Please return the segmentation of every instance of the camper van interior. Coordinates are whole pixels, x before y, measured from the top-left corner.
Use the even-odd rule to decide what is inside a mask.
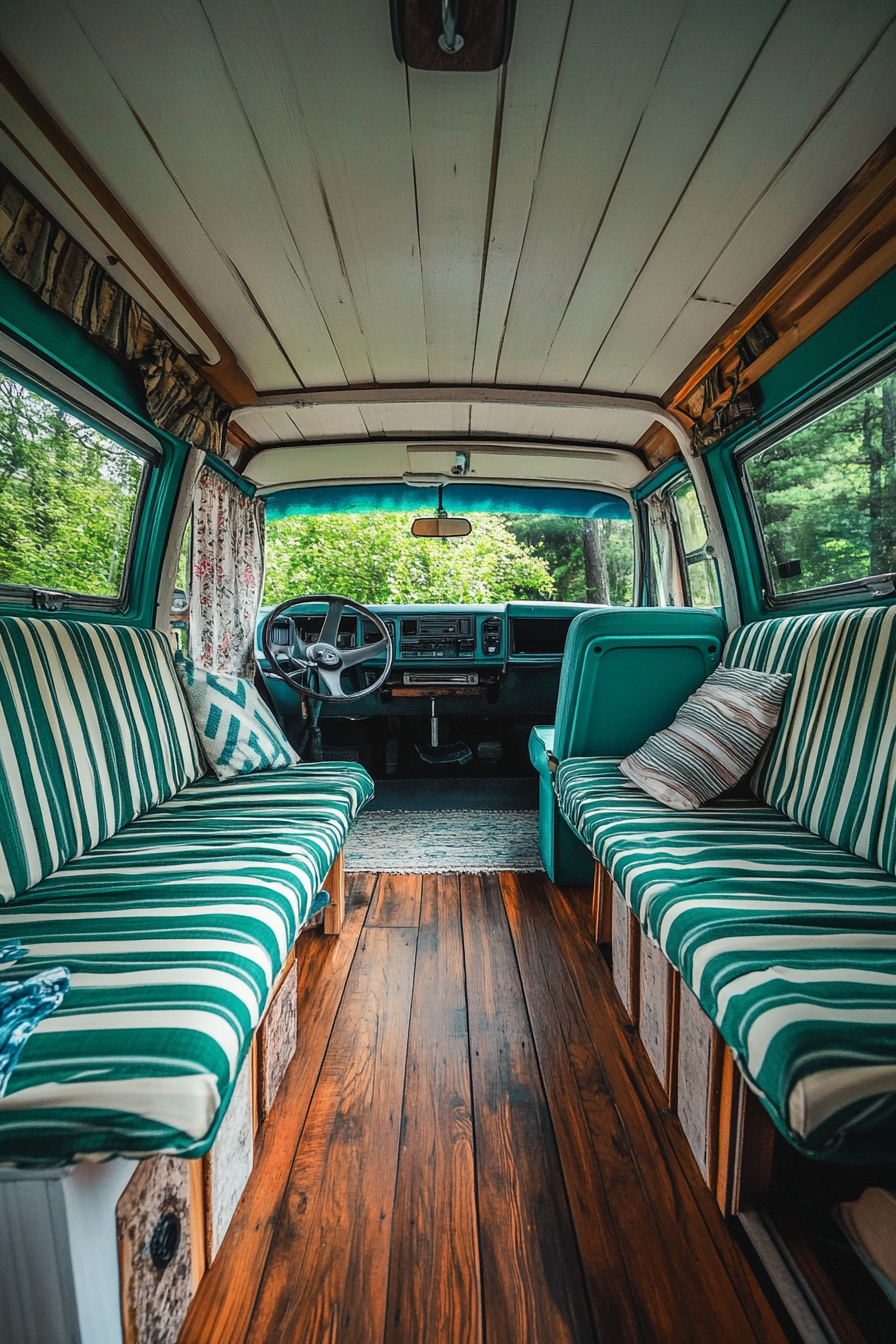
[[[12,0],[0,5],[0,1340],[17,1344],[893,1344],[896,1310],[896,0]]]

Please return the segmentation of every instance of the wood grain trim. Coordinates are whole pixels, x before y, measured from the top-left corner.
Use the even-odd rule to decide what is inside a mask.
[[[894,131],[749,295],[664,395],[663,401],[669,408],[680,404],[713,367],[728,355],[751,327],[786,297],[798,303],[800,294],[816,287],[815,271],[844,249],[860,247],[862,235],[873,234],[896,192],[896,135]],[[896,263],[880,260],[881,270],[869,265],[850,286],[844,281],[835,291],[839,307],[826,304],[825,314],[810,331],[805,321],[798,332],[788,327],[789,339],[787,346],[773,345],[763,356],[763,373]],[[740,386],[749,385],[742,378]],[[751,381],[762,375],[756,372]]]
[[[745,388],[755,383],[777,363],[811,336],[896,265],[896,235],[889,242],[854,271],[785,332],[761,355],[745,369],[739,381],[739,388]]]
[[[678,1102],[681,989],[681,978],[679,972],[670,965],[667,984],[665,1076],[663,1082],[670,1110],[676,1111]]]
[[[595,868],[592,909],[594,937],[599,945],[612,943],[613,896],[613,882],[610,873],[603,865],[596,863]]]
[[[330,893],[330,904],[324,908],[324,931],[326,935],[335,936],[341,932],[345,916],[345,869],[344,850],[340,850],[324,882],[324,889]]]
[[[641,994],[641,927],[634,913],[628,910],[629,924],[628,950],[629,960],[629,1011],[632,1023],[637,1026],[640,1020]]]
[[[193,1287],[195,1292],[208,1266],[207,1241],[205,1211],[205,1162],[203,1158],[188,1161],[189,1189],[189,1212]]]
[[[192,357],[191,362],[203,378],[232,406],[251,404],[256,398],[255,389],[239,365],[236,355],[154,246],[4,55],[0,52],[0,82],[39,131],[65,161],[99,205],[121,230],[210,341],[221,357],[214,365]],[[92,231],[97,232],[96,224],[85,216],[60,185],[52,179],[46,169],[16,140],[17,144],[46,179]],[[175,325],[179,325],[176,317],[154,293],[154,300]],[[121,258],[120,262],[140,285],[148,289],[145,278],[134,273]]]
[[[742,1080],[729,1047],[724,1046],[721,1063],[721,1082],[717,1123],[708,1132],[717,1134],[715,1185],[716,1200],[723,1215],[728,1216],[735,1211],[734,1185],[736,1178],[736,1155],[741,1103]]]

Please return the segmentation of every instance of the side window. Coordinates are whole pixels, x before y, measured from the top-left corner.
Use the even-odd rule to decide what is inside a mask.
[[[29,599],[35,590],[87,597],[106,607],[117,605],[124,594],[134,523],[148,465],[142,456],[104,434],[73,409],[61,408],[48,398],[34,392],[0,369],[0,590],[8,597]]]
[[[896,374],[892,374],[820,416],[816,420],[745,460],[743,469],[764,551],[771,595],[780,599],[837,584],[860,584],[873,577],[892,575],[896,569]]]
[[[697,607],[714,607],[722,605],[715,562],[706,552],[707,534],[704,517],[692,482],[689,480],[673,491],[672,496],[684,566],[684,584],[686,588],[686,605]]]

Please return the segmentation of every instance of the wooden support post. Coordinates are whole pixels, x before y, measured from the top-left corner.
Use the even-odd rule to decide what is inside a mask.
[[[722,1059],[720,1099],[718,1117],[718,1158],[715,1186],[717,1202],[723,1214],[730,1216],[739,1214],[744,1208],[761,1206],[767,1199],[770,1186],[775,1142],[775,1131],[773,1123],[757,1098],[746,1085],[729,1047],[725,1046]]]
[[[598,945],[612,943],[612,896],[613,884],[609,871],[599,863],[595,863],[592,911],[594,936]]]
[[[613,977],[620,998],[633,1024],[637,1025],[640,1011],[640,952],[641,932],[639,923],[628,907],[619,888],[614,884],[612,888],[613,922],[613,941],[612,945]]]
[[[324,933],[333,936],[338,935],[342,929],[345,913],[345,884],[344,851],[340,850],[323,884],[324,888],[330,895],[330,902],[324,911]]]
[[[667,987],[668,996],[667,1003],[667,1036],[666,1067],[664,1085],[671,1110],[676,1110],[678,1098],[681,981],[680,974],[671,967]]]
[[[205,1221],[205,1190],[204,1159],[200,1158],[188,1161],[189,1185],[189,1217],[193,1288],[195,1292],[207,1268],[207,1243]]]

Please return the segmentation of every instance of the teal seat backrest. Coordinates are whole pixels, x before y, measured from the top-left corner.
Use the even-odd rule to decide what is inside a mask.
[[[561,761],[573,756],[623,756],[642,745],[648,735],[670,724],[680,706],[719,664],[725,632],[717,612],[690,608],[624,608],[600,608],[580,614],[571,624],[565,648],[558,697],[553,752]]]
[[[170,647],[164,635],[154,631],[30,618],[0,619],[0,898],[9,900],[108,837],[133,818],[171,796],[204,773],[206,766],[175,671]]]
[[[745,626],[732,635],[725,649],[724,665],[792,673],[777,733],[760,759],[751,781],[756,794],[811,831],[896,874],[896,606],[774,618]]]

